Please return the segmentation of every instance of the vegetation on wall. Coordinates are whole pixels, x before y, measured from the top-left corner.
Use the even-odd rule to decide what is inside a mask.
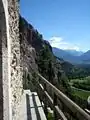
[[[60,61],[57,61],[53,54],[48,45],[44,45],[43,49],[42,49],[38,55],[38,59],[37,64],[38,64],[39,72],[50,82],[63,92],[68,95],[69,95],[71,91],[70,87],[68,83],[69,83],[68,79],[65,74],[61,67],[60,63],[58,62]]]
[[[54,59],[52,54],[50,50],[49,51],[49,47],[45,45],[43,49],[42,49],[38,55],[38,59],[37,63],[38,65],[39,71],[44,77],[49,76],[47,78],[48,80],[50,75],[51,77],[54,76],[54,72],[53,68],[54,70],[52,63],[53,65],[53,59]]]

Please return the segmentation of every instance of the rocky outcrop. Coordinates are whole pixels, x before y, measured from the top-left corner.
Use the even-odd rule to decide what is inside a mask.
[[[24,73],[25,71],[32,72],[37,70],[37,65],[35,59],[36,61],[36,51],[32,44],[32,42],[31,35],[32,37],[31,32],[33,28],[33,27],[25,21],[25,19],[20,17],[20,38],[21,52],[21,65],[23,68]]]
[[[46,46],[47,44],[52,52],[52,49],[49,43],[50,42],[48,42],[45,40],[43,40],[42,35],[35,29],[34,29],[32,25],[28,23],[25,19],[20,16],[20,37],[21,53],[21,59],[22,63],[21,63],[23,67],[24,72],[26,68],[29,72],[31,72],[39,69],[38,68],[36,61],[37,61],[37,55],[40,51],[40,50],[44,48],[45,44]]]
[[[54,56],[52,50],[52,48],[47,40],[44,40],[42,35],[30,24],[23,18],[20,15],[20,34],[21,50],[21,59],[24,72],[28,72],[27,73],[31,74],[36,71],[38,71],[47,79],[53,84],[59,88],[60,88],[60,84],[62,84],[62,82],[61,82],[62,80],[64,84],[67,84],[67,80],[61,66],[61,64]]]

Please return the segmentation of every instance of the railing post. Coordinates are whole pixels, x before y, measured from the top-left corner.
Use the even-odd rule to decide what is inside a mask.
[[[46,96],[44,96],[44,110],[47,118],[48,114],[48,113],[47,106],[48,108]],[[46,84],[44,82],[44,91],[46,91]]]
[[[44,96],[43,92],[40,88],[41,79],[39,77],[38,82],[38,94],[40,98],[41,104],[43,106],[42,102],[44,97],[42,96]]]
[[[54,120],[58,120],[58,116],[56,111],[55,106],[57,106],[57,95],[54,93],[53,103],[54,107]]]
[[[40,77],[37,81],[37,83],[36,88],[37,86],[36,90],[37,88],[37,93],[40,95],[39,85],[40,81]]]

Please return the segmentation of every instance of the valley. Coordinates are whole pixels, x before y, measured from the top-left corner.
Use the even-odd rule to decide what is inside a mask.
[[[62,68],[63,69],[65,73],[68,78],[68,81],[70,82],[68,82],[70,86],[70,98],[74,101],[80,106],[84,109],[87,108],[87,100],[90,95],[90,66],[89,61],[90,63],[89,59],[90,55],[89,57],[89,51],[85,53],[80,52],[80,51],[78,52],[70,50],[69,51],[67,50],[62,50],[57,48],[53,48],[53,52],[54,54],[61,64]],[[88,61],[83,61],[84,59],[88,59]],[[82,61],[84,62],[81,62]]]
[[[90,96],[90,76],[83,78],[78,79],[80,78],[76,79],[74,79],[70,80],[70,85],[73,92],[73,95],[78,96],[83,99],[86,100],[87,100],[88,96]]]

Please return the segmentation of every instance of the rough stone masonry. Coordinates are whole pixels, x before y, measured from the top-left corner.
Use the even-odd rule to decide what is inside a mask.
[[[20,48],[19,31],[19,4],[18,0],[0,0],[0,120],[20,120],[20,105],[22,97],[23,92],[22,81],[22,74],[20,64]]]

